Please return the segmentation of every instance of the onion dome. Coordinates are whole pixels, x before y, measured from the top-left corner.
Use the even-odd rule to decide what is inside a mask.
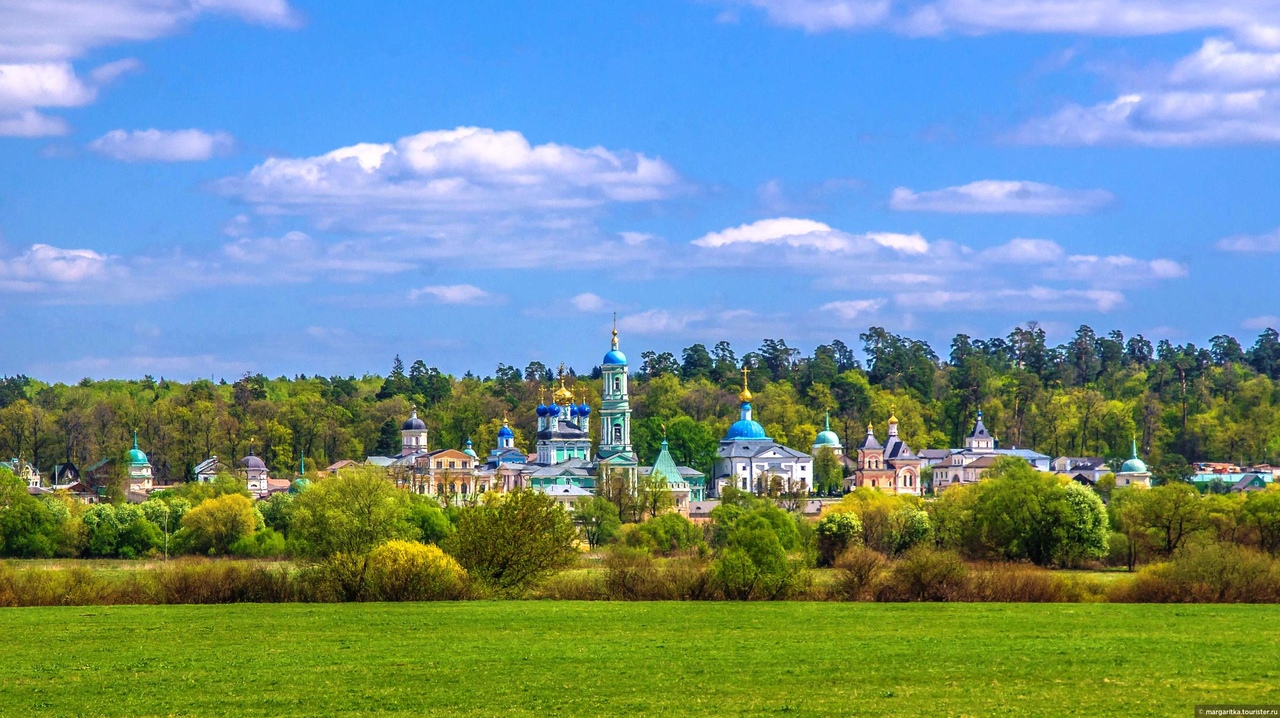
[[[417,417],[416,407],[412,410],[410,418],[405,421],[402,425],[402,430],[407,431],[425,430],[426,428],[425,423]]]
[[[1124,462],[1121,468],[1121,473],[1148,473],[1148,468],[1144,461],[1138,456],[1136,444],[1136,439],[1134,439],[1132,445],[1132,457]]]
[[[468,437],[465,443],[465,447],[463,453],[469,456],[475,458],[479,458],[473,448],[472,440]]]
[[[572,405],[573,397],[573,393],[564,385],[563,368],[562,364],[559,388],[553,394],[555,404],[560,405]]]
[[[753,396],[748,387],[748,369],[745,365],[742,367],[743,387],[741,392],[739,395],[741,402],[745,404],[750,402],[752,400]]]
[[[547,416],[550,408],[540,403],[536,408],[536,412],[539,417],[543,417]]]
[[[615,318],[615,326],[612,333],[611,349],[603,358],[602,364],[607,365],[627,365],[627,359],[624,353],[619,350],[618,333],[616,327],[616,316]]]
[[[504,419],[502,427],[498,430],[497,437],[500,439],[505,439],[514,438],[514,434],[505,419]]]
[[[140,450],[138,446],[136,430],[134,430],[133,447],[127,454],[128,463],[132,465],[144,465],[148,464],[148,459],[145,453]]]
[[[579,416],[588,416],[591,412],[591,407],[585,403],[583,403],[577,407],[578,412]]]
[[[574,417],[579,416],[579,409],[578,405],[570,403],[569,408],[569,416]]]
[[[251,453],[239,462],[245,469],[266,470],[265,464],[261,459]]]
[[[741,419],[731,425],[726,435],[726,439],[766,439],[768,438],[761,424],[751,419]]]
[[[552,404],[546,407],[546,415],[550,417],[557,417],[560,415],[561,411],[559,406],[555,404]]]
[[[828,411],[825,421],[825,431],[819,432],[814,443],[814,447],[840,447],[841,445],[838,436],[830,428],[829,413]]]

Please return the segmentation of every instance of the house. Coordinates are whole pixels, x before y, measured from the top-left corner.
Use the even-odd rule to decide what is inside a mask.
[[[752,395],[747,385],[748,370],[743,366],[743,388],[740,394],[740,419],[732,424],[720,442],[713,470],[713,495],[719,497],[727,486],[762,495],[777,489],[787,493],[806,493],[813,490],[813,460],[810,455],[777,443],[767,435],[762,425],[753,418]]]
[[[594,496],[593,492],[571,484],[560,484],[540,487],[534,489],[544,493],[551,497],[568,510],[572,511],[576,502],[585,499],[589,499]]]
[[[1054,458],[1050,465],[1051,471],[1058,475],[1067,476],[1072,479],[1087,486],[1096,486],[1098,481],[1107,474],[1113,473],[1111,468],[1103,458],[1097,457],[1063,457]]]
[[[226,474],[233,473],[232,467],[227,466],[215,455],[206,459],[194,467],[192,471],[192,475],[195,481],[202,483],[207,483],[211,481],[220,474]]]
[[[1001,458],[1008,456],[1020,458],[1037,470],[1047,472],[1051,470],[1052,461],[1049,456],[1031,450],[1014,448],[1000,449],[998,443],[985,426],[983,419],[983,412],[979,410],[972,430],[965,440],[965,447],[961,449],[922,452],[922,461],[927,465],[932,466],[934,491],[939,492],[951,486],[976,483]]]

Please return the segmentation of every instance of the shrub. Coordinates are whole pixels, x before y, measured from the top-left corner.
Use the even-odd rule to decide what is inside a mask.
[[[872,596],[886,570],[887,562],[883,554],[863,546],[855,545],[845,550],[834,562],[836,577],[833,587],[835,593],[840,599],[853,601],[864,600]]]
[[[996,602],[1060,602],[1077,600],[1078,593],[1068,580],[1042,568],[1020,564],[999,563],[971,568],[967,573],[962,587],[949,600]]]
[[[1210,543],[1203,545],[1189,546],[1179,551],[1170,562],[1149,566],[1140,571],[1132,585],[1120,589],[1112,596],[1115,600],[1143,602],[1254,603],[1280,603],[1280,563],[1257,551],[1236,546]]]
[[[862,523],[856,514],[850,512],[829,514],[818,521],[816,529],[818,561],[819,566],[832,566],[840,555],[850,546],[861,542],[862,534]]]
[[[551,497],[541,492],[519,489],[506,494],[489,496],[483,504],[462,509],[457,522],[457,532],[443,543],[445,550],[457,559],[473,578],[496,590],[508,593],[520,593],[555,570],[570,565],[578,553],[576,549],[577,532],[567,512]]]
[[[669,555],[705,546],[702,529],[685,517],[677,513],[670,512],[651,518],[628,531],[625,537],[626,544],[634,548],[642,548],[656,554]]]
[[[283,567],[269,567],[236,561],[212,561],[187,558],[169,563],[149,574],[155,583],[150,587],[150,602],[164,604],[276,603],[296,600],[296,589],[287,569]]]
[[[182,530],[179,535],[179,542],[191,552],[210,555],[223,555],[229,553],[231,545],[254,532],[257,527],[257,517],[251,500],[239,493],[228,493],[214,498],[206,499],[189,511],[181,520]]]
[[[920,601],[943,601],[953,597],[958,590],[962,588],[967,570],[956,552],[920,547],[907,552],[891,569],[887,578],[881,585],[877,595],[877,600]]]
[[[734,600],[768,599],[775,600],[791,597],[804,588],[808,577],[803,560],[788,560],[786,552],[773,527],[762,515],[740,517],[725,538],[727,547],[713,564],[711,570],[711,582],[725,597]]]
[[[410,601],[455,600],[465,596],[466,573],[454,558],[445,554],[438,546],[394,539],[381,545],[371,553],[369,571],[370,595],[380,601]]]
[[[604,587],[609,597],[621,600],[660,600],[668,598],[668,593],[663,585],[653,557],[645,550],[624,546],[617,546],[612,549],[605,558],[605,570]]]
[[[286,542],[283,536],[271,528],[264,528],[251,535],[242,537],[230,546],[230,553],[235,556],[256,558],[283,557],[287,552]]]

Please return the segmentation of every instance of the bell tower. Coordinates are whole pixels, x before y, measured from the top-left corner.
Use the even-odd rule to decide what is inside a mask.
[[[631,445],[631,412],[628,393],[628,366],[626,356],[620,350],[615,317],[610,350],[604,357],[601,366],[603,380],[600,422],[599,460],[607,460],[616,465],[633,464],[637,461]]]

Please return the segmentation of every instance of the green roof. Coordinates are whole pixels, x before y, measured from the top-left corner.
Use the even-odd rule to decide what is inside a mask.
[[[677,465],[669,453],[667,440],[664,438],[662,442],[660,452],[653,465],[651,475],[656,475],[661,474],[667,484],[684,480]]]

